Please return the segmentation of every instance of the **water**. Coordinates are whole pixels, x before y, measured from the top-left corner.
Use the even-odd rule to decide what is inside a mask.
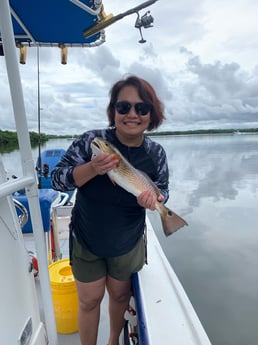
[[[258,345],[258,295],[257,291],[258,283],[258,235],[257,231],[258,213],[258,135],[229,135],[227,136],[191,136],[164,138],[159,138],[167,152],[171,176],[170,199],[167,205],[181,215],[188,221],[189,227],[180,230],[170,238],[165,238],[161,231],[157,231],[157,235],[170,262],[182,283],[211,340],[214,345]],[[151,220],[158,222],[153,214]]]
[[[22,171],[20,162],[21,160],[20,154],[19,150],[15,150],[10,153],[0,153],[3,162],[5,167],[5,171],[6,171],[8,177],[14,175],[18,176],[18,177],[22,175]],[[67,139],[55,139],[53,140],[49,140],[41,146],[41,152],[46,149],[57,148],[62,148],[67,149],[72,142],[71,140]],[[38,147],[32,149],[32,157],[34,161],[36,167],[36,163],[39,153]]]
[[[169,260],[185,289],[213,345],[258,345],[258,295],[257,291],[258,283],[258,234],[257,230],[258,218],[258,135],[219,135],[217,136],[193,136],[159,137],[155,139],[163,145],[167,153],[170,172],[170,198],[167,204],[170,208],[186,219],[189,225],[167,239],[162,232],[159,219],[156,212],[149,213],[152,222],[156,229],[156,233]],[[9,174],[21,175],[17,162],[19,155],[18,150],[11,153],[2,155],[5,167]],[[48,141],[42,149],[57,147],[67,148],[72,141],[63,139]],[[33,149],[33,157],[36,161],[39,150]]]

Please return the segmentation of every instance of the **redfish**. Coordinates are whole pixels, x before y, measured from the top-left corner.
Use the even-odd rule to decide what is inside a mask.
[[[114,154],[118,162],[116,168],[109,171],[107,173],[112,182],[118,185],[130,193],[137,197],[143,192],[147,190],[151,190],[155,196],[159,196],[160,192],[154,182],[144,173],[137,169],[132,166],[120,152],[116,147],[109,142],[99,137],[95,137],[91,144],[93,155],[97,155],[100,153],[105,153]],[[183,226],[188,225],[186,221],[164,205],[163,203],[157,200],[155,205],[155,209],[160,213],[161,221],[165,235],[168,236],[175,232]]]

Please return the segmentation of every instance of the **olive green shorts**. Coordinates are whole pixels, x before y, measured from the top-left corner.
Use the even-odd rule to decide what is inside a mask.
[[[71,259],[73,275],[78,281],[85,282],[92,282],[102,278],[103,277],[108,275],[115,279],[122,281],[127,280],[131,277],[132,273],[137,272],[142,268],[145,262],[145,245],[143,237],[138,241],[136,245],[132,250],[125,254],[120,256],[107,258],[102,258],[95,255],[81,246],[79,242],[73,236],[72,241],[72,257]]]

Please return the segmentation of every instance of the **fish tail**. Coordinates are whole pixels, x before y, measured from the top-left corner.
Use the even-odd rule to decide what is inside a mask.
[[[162,226],[163,226],[163,230],[166,236],[168,236],[172,234],[184,226],[189,224],[184,220],[184,219],[168,208],[164,205],[162,205],[163,207],[159,210],[161,218]]]

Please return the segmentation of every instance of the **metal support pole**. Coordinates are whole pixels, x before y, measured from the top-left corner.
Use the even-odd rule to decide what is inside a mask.
[[[17,58],[15,43],[9,4],[8,0],[0,0],[0,27],[5,55],[5,59],[11,95],[18,139],[22,162],[23,175],[34,179],[34,183],[26,188],[35,240],[41,278],[40,282],[41,292],[43,303],[43,310],[45,315],[46,328],[50,345],[57,345],[58,343],[56,328],[50,285],[47,260],[46,255],[46,247],[44,244],[44,234],[38,195],[38,190],[33,159],[31,149],[29,133],[27,124],[22,87]]]

